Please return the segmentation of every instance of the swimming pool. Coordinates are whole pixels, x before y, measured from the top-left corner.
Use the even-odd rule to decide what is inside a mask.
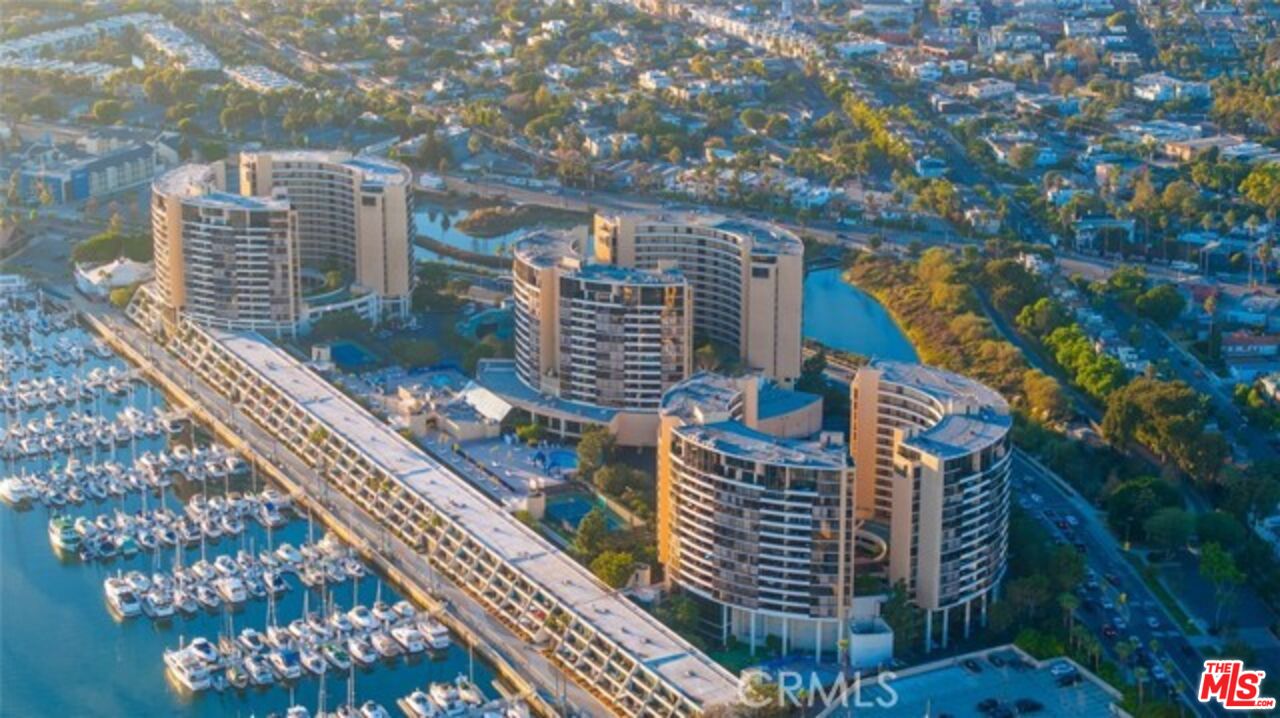
[[[377,363],[377,357],[355,342],[339,342],[331,345],[331,357],[335,364],[345,370],[360,370],[372,367]]]
[[[568,473],[576,471],[578,467],[578,458],[575,451],[567,449],[556,449],[549,452],[547,460],[547,469],[558,468],[563,472]]]

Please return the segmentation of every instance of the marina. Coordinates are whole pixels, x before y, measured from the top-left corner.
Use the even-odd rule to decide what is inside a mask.
[[[57,308],[36,305],[34,295],[0,298],[0,397],[35,396],[35,400],[0,401],[0,497],[11,509],[0,511],[0,558],[7,568],[0,590],[4,661],[15,668],[2,675],[6,709],[28,715],[224,715],[331,716],[526,715],[523,705],[503,701],[492,668],[453,641],[441,622],[410,604],[368,567],[353,550],[309,520],[292,497],[266,484],[232,451],[213,443],[137,375]],[[59,677],[80,672],[86,677],[67,683]]]

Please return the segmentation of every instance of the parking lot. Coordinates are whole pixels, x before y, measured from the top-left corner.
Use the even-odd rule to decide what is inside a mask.
[[[1082,716],[1108,716],[1115,697],[1095,678],[1061,658],[1038,664],[1010,647],[950,660],[943,664],[907,672],[884,685],[867,683],[860,692],[860,706],[850,705],[825,714],[831,716],[871,716],[877,718],[917,718],[921,716],[963,718],[1008,718],[1015,715],[1035,715],[1050,718],[1076,718]]]

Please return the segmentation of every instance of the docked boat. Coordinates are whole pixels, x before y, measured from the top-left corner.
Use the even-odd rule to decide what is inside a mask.
[[[379,622],[373,615],[367,606],[359,605],[349,610],[347,615],[352,625],[357,629],[364,631],[371,630],[379,626]]]
[[[426,647],[421,633],[414,627],[407,625],[404,625],[391,628],[391,635],[407,653],[412,654],[420,653],[424,651]]]
[[[252,683],[258,686],[265,686],[274,683],[275,677],[267,660],[259,656],[251,656],[245,659],[244,665]]]
[[[303,646],[300,651],[300,660],[302,665],[310,672],[318,676],[324,674],[328,668],[328,663],[325,659],[322,654],[308,647]]]
[[[329,643],[322,646],[320,650],[323,656],[336,668],[341,671],[346,671],[350,669],[352,664],[350,655],[338,643]]]
[[[391,626],[398,620],[398,616],[394,610],[387,604],[381,601],[375,601],[372,611],[373,615],[379,622],[382,626]]]
[[[143,606],[148,615],[156,619],[162,619],[172,617],[175,611],[171,595],[162,589],[154,588],[146,594],[143,600]]]
[[[203,659],[189,649],[167,650],[163,653],[168,674],[183,688],[191,692],[200,692],[210,687],[211,681],[209,666]]]
[[[437,718],[443,714],[428,694],[419,689],[406,696],[398,699],[397,703],[409,718]]]
[[[446,626],[431,617],[424,617],[424,620],[420,622],[421,630],[430,649],[437,651],[441,651],[449,648],[452,644],[450,633]]]
[[[358,713],[359,718],[390,718],[390,715],[384,707],[371,700],[362,704]]]
[[[187,647],[188,650],[198,656],[207,663],[215,663],[218,659],[218,652],[216,648],[208,639],[201,637],[196,637]]]
[[[401,600],[394,605],[393,609],[399,618],[408,621],[416,617],[416,610],[412,604],[405,600]]]
[[[74,520],[68,516],[62,515],[50,519],[48,526],[48,532],[50,540],[55,549],[67,552],[74,552],[80,547],[81,537],[75,530]]]
[[[232,576],[225,576],[215,580],[213,585],[219,596],[228,603],[233,604],[240,604],[247,600],[247,593],[244,584],[238,577]]]
[[[301,677],[303,670],[299,652],[290,648],[274,651],[269,654],[269,660],[277,675],[283,680],[294,680]]]
[[[347,639],[347,649],[354,660],[364,666],[369,666],[376,662],[380,655],[367,638],[356,636]]]
[[[240,634],[238,640],[239,645],[250,655],[256,655],[266,652],[266,644],[261,634],[251,627],[243,630]]]
[[[11,505],[16,506],[28,504],[36,498],[37,494],[30,483],[19,477],[9,477],[0,482],[0,499]]]
[[[383,658],[391,658],[399,655],[402,651],[400,644],[390,635],[382,631],[375,631],[370,635],[370,639],[375,649]]]
[[[104,590],[107,602],[116,614],[124,618],[135,617],[141,613],[142,608],[137,596],[126,581],[118,577],[108,577],[104,582]]]

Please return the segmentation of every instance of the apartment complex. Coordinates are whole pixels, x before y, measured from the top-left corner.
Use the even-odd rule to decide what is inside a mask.
[[[903,581],[916,604],[926,610],[926,647],[932,646],[934,617],[941,617],[941,643],[946,646],[953,609],[963,611],[963,630],[968,636],[975,602],[984,622],[988,598],[1003,577],[1007,563],[1011,449],[1009,434],[1012,422],[1007,403],[997,392],[973,380],[938,369],[905,362],[874,361],[859,370],[852,383],[851,452],[854,459],[857,516],[870,531],[878,531],[889,544],[888,577],[892,583]]]
[[[558,434],[576,436],[589,424],[609,424],[622,443],[652,445],[656,430],[656,413],[664,391],[690,374],[692,332],[691,287],[678,270],[646,271],[584,262],[569,237],[553,234],[538,234],[521,241],[515,248],[513,268],[514,282],[515,377],[523,387],[499,392]],[[496,374],[495,363],[489,362],[480,371],[481,384]]]
[[[408,169],[395,163],[334,152],[278,152],[241,155],[238,164],[185,165],[161,176],[153,183],[152,223],[158,297],[171,309],[209,326],[284,334],[294,334],[325,314],[349,309],[374,322],[387,316],[407,316],[413,287],[411,175]],[[339,291],[320,292],[329,271],[341,271],[348,285]]]
[[[821,434],[822,397],[785,390],[756,374],[736,378],[701,372],[669,390],[663,398],[658,447],[658,546],[668,583],[702,600],[704,620],[722,643],[733,637],[754,649],[771,637],[781,640],[783,651],[832,652],[856,630],[862,637],[849,645],[854,665],[874,665],[892,656],[892,632],[876,617],[878,602],[865,601],[855,609],[853,586],[855,520],[852,466],[840,435]]]
[[[409,308],[413,282],[412,173],[405,165],[379,158],[350,155],[342,151],[296,151],[241,153],[239,160],[239,188],[244,195],[267,196],[282,188],[298,214],[299,251],[304,272],[322,273],[337,268],[359,285],[381,298],[383,312],[405,315]]]
[[[448,467],[440,464],[283,350],[254,333],[206,328],[184,319],[170,335],[169,349],[202,381],[222,395],[238,397],[237,414],[256,423],[279,444],[280,451],[293,453],[386,529],[386,537],[414,548],[442,578],[454,583],[521,638],[542,647],[565,675],[587,687],[617,715],[693,717],[708,708],[736,701],[735,677],[658,621],[595,577],[591,572],[491,501]],[[129,314],[144,327],[155,327],[154,305],[131,305]]]
[[[594,220],[595,256],[602,263],[648,270],[675,265],[686,275],[693,289],[693,324],[695,332],[735,351],[745,365],[788,387],[799,377],[802,360],[803,243],[796,236],[772,225],[710,215],[622,215],[597,215]]]
[[[165,305],[207,326],[247,329],[278,334],[295,332],[301,314],[301,294],[297,257],[298,249],[296,215],[289,202],[281,197],[247,197],[220,190],[225,186],[225,168],[220,165],[189,165],[168,172],[153,183],[151,212],[157,289]]]

